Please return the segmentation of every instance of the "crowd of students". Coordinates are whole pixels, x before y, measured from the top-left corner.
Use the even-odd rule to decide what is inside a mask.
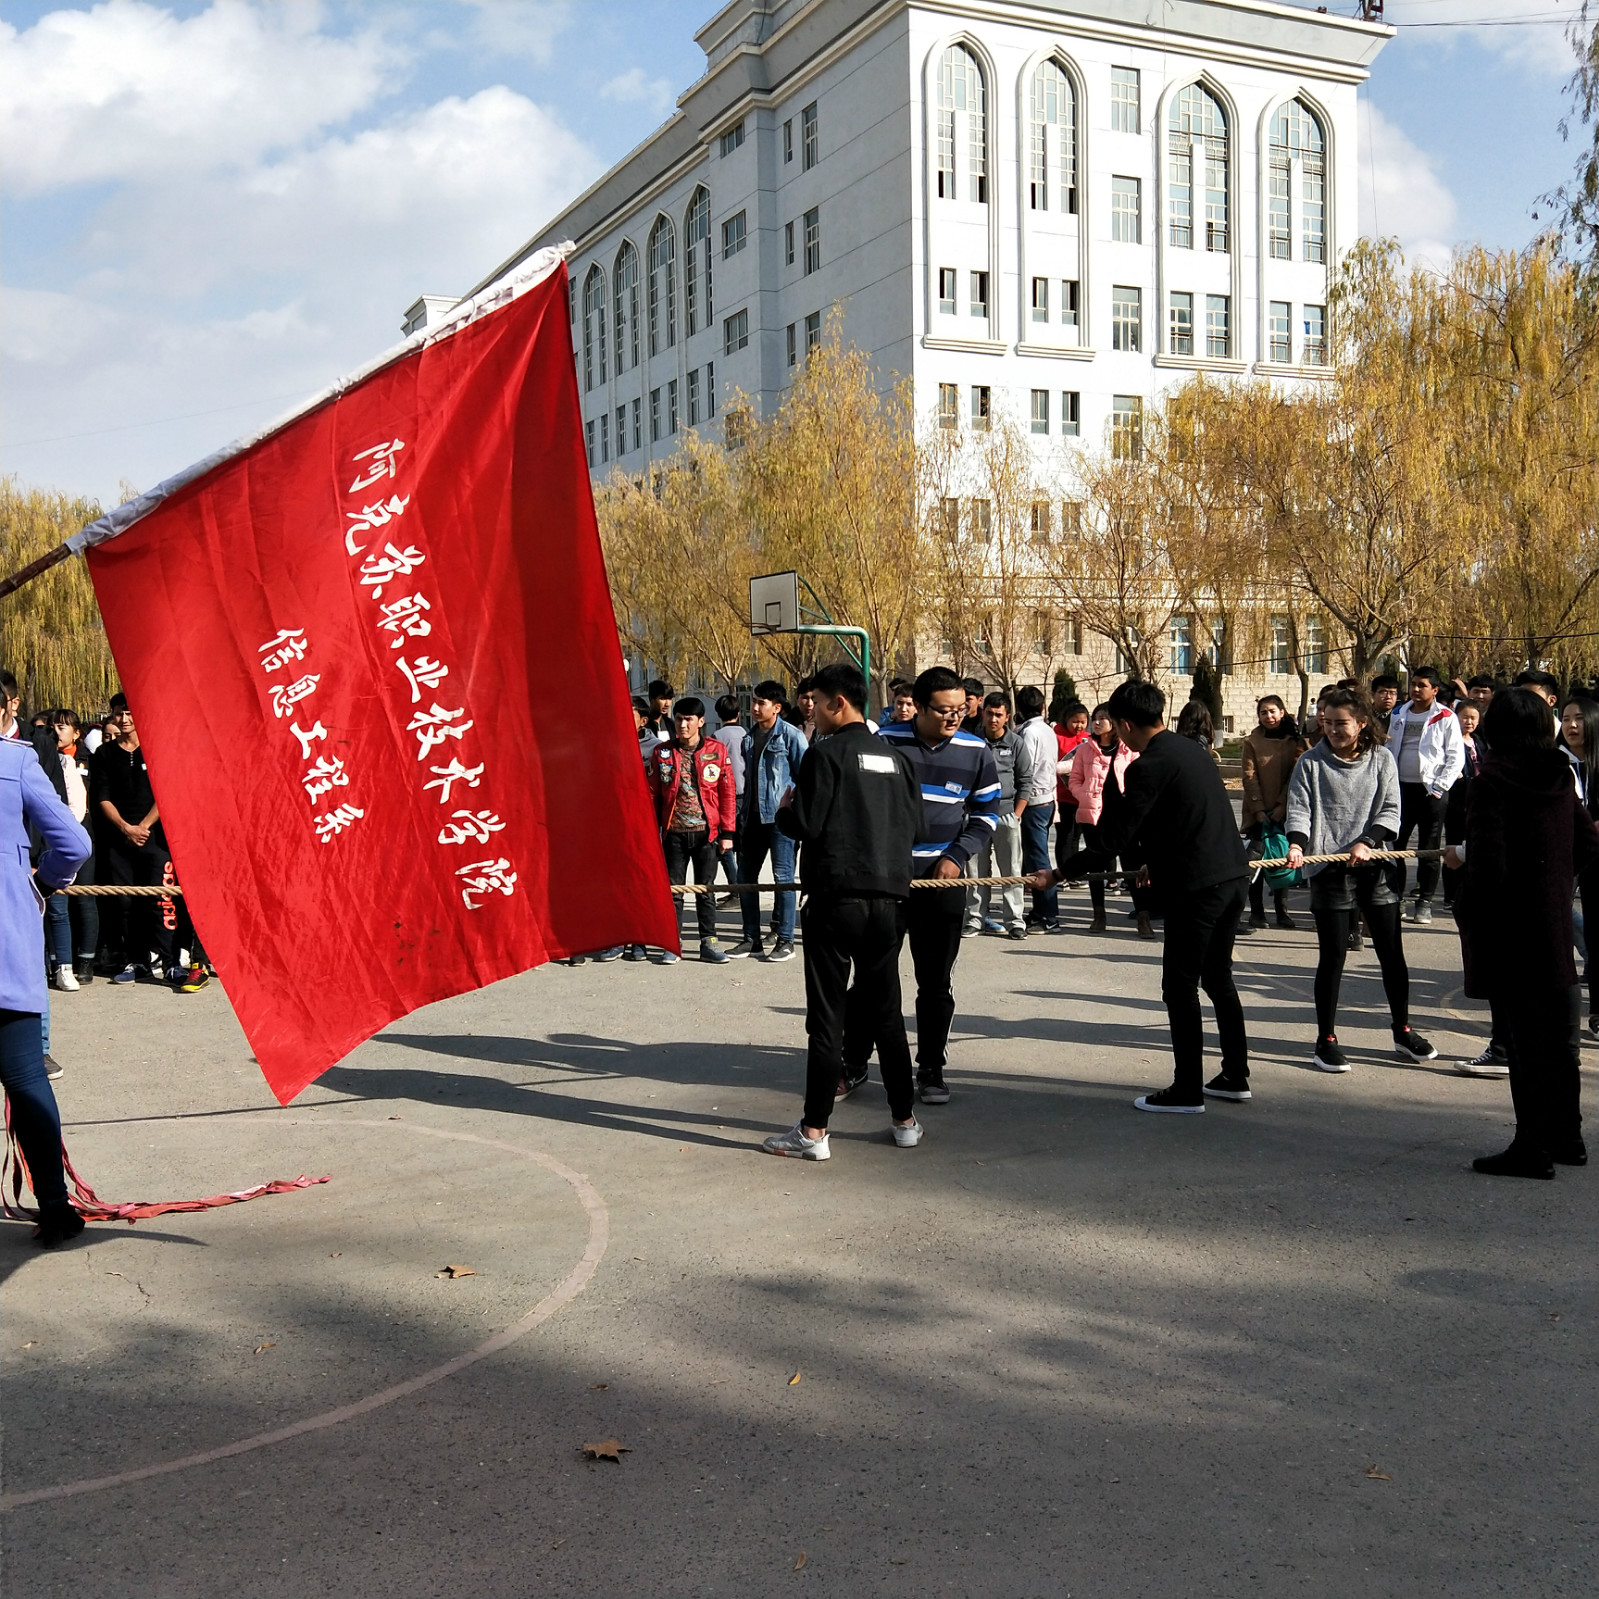
[[[756,881],[768,856],[778,883],[816,876],[796,859],[797,840],[815,858],[817,835],[793,827],[791,807],[812,753],[846,724],[904,759],[923,809],[906,865],[911,876],[1027,877],[1029,884],[908,893],[902,914],[916,979],[916,1098],[943,1104],[955,965],[962,938],[1061,935],[1060,883],[1087,877],[1090,933],[1107,933],[1107,893],[1124,892],[1138,937],[1165,936],[1163,995],[1173,1024],[1174,1086],[1139,1098],[1139,1109],[1198,1112],[1207,1099],[1248,1100],[1247,1038],[1230,971],[1233,940],[1271,926],[1296,931],[1287,894],[1303,884],[1317,943],[1311,1064],[1328,1073],[1352,1069],[1336,1033],[1340,988],[1349,953],[1370,945],[1381,975],[1396,1055],[1412,1063],[1437,1059],[1437,1048],[1412,1026],[1402,923],[1430,924],[1440,903],[1456,912],[1468,995],[1489,1000],[1492,1036],[1457,1072],[1511,1079],[1519,1132],[1509,1152],[1477,1162],[1480,1170],[1542,1176],[1584,1159],[1576,1094],[1581,998],[1572,950],[1585,947],[1573,895],[1599,908],[1599,700],[1533,670],[1505,686],[1486,676],[1451,681],[1426,666],[1410,671],[1403,698],[1395,677],[1327,684],[1300,724],[1277,695],[1263,697],[1241,753],[1243,801],[1234,814],[1214,761],[1215,729],[1203,703],[1190,701],[1167,734],[1163,707],[1151,723],[1151,686],[1130,683],[1094,709],[1071,701],[1048,722],[1038,688],[1008,696],[938,667],[893,688],[878,716],[848,718],[833,668],[829,710],[818,711],[817,681],[758,684],[746,726],[736,697],[718,699],[712,725],[703,703],[657,680],[633,710],[672,882]],[[797,894],[741,895],[741,939],[729,946],[718,937],[716,898],[692,897],[704,962],[792,959]],[[880,992],[866,1020],[841,1010],[834,1101],[856,1091],[883,1026]],[[802,1119],[777,1152],[824,1159],[826,1121],[813,1080]],[[1199,989],[1212,997],[1222,1041],[1222,1073],[1203,1083]],[[633,947],[591,957],[676,960],[672,953]],[[1372,861],[1373,850],[1416,848],[1416,863]],[[876,958],[850,993],[882,983],[883,962]],[[898,1143],[906,1143],[898,1085],[891,1097]],[[1588,1030],[1599,1038],[1599,1006],[1589,982]]]

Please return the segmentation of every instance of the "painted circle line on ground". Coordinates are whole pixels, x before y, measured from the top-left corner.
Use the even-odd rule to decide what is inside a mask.
[[[0,1496],[0,1513],[28,1505],[118,1487],[221,1460],[344,1423],[434,1384],[509,1346],[580,1294],[592,1278],[608,1244],[608,1210],[602,1198],[586,1177],[547,1154],[471,1133],[449,1131],[401,1121],[353,1119],[347,1125],[392,1128],[495,1148],[535,1162],[572,1186],[590,1220],[587,1245],[581,1259],[554,1290],[517,1320],[480,1344],[420,1374],[367,1397],[271,1431],[256,1434],[222,1446],[124,1472]],[[295,1121],[275,1125],[311,1125]]]

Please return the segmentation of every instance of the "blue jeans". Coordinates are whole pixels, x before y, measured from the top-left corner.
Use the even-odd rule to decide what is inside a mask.
[[[61,1125],[58,1107],[46,1074],[40,1015],[0,1009],[0,1075],[11,1110],[12,1124],[29,1172],[35,1196],[41,1206],[65,1204],[67,1196],[61,1153]]]
[[[1022,854],[1022,874],[1028,874],[1051,866],[1049,847],[1049,828],[1054,816],[1055,806],[1053,801],[1027,804],[1021,816]],[[1047,926],[1058,922],[1058,888],[1052,887],[1044,891],[1033,890],[1034,910],[1039,920]]]
[[[794,882],[797,842],[779,831],[774,824],[748,822],[739,836],[737,851],[743,881],[759,882],[760,873],[769,853],[772,862],[774,881]],[[762,896],[748,894],[742,897],[743,937],[755,947],[763,944]],[[793,942],[797,895],[791,891],[776,895],[777,938],[779,942]]]
[[[53,963],[70,967],[73,962],[73,949],[72,932],[68,898],[54,893],[46,900],[45,927],[46,956]]]

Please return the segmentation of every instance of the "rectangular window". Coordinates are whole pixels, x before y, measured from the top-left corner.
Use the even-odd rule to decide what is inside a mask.
[[[631,403],[632,431],[632,448],[636,451],[641,449],[643,445],[642,418],[642,399],[634,398]]]
[[[1304,646],[1305,668],[1307,673],[1320,675],[1328,673],[1329,663],[1325,620],[1317,614],[1306,619],[1304,631]]]
[[[1061,534],[1063,539],[1074,540],[1080,537],[1082,531],[1083,509],[1082,502],[1067,500],[1062,502]],[[1079,649],[1072,653],[1081,653]]]
[[[955,314],[957,309],[956,297],[957,293],[957,274],[955,269],[941,268],[938,273],[939,309],[940,314]]]
[[[1173,292],[1170,297],[1169,314],[1169,350],[1172,355],[1193,356],[1194,317],[1193,294],[1185,292]]]
[[[724,320],[724,354],[729,355],[748,346],[748,312],[745,308]]]
[[[1046,500],[1036,500],[1031,504],[1030,519],[1030,532],[1034,543],[1047,543],[1050,536],[1050,502]]]
[[[1113,397],[1112,418],[1112,454],[1115,459],[1139,459],[1142,452],[1142,398],[1137,396],[1118,395]]]
[[[705,369],[705,375],[707,406],[707,417],[714,417],[717,410],[714,367],[714,363],[707,361]]]
[[[816,166],[819,160],[819,142],[818,105],[813,102],[801,111],[803,159],[802,164],[803,170],[808,170]]]
[[[972,504],[972,528],[974,537],[986,544],[990,541],[992,530],[992,503],[986,499],[973,499]]]
[[[1072,617],[1066,619],[1064,627],[1064,653],[1080,657],[1083,652],[1082,644],[1083,638],[1082,622],[1079,618]]]
[[[783,159],[786,164],[792,162],[794,153],[793,126],[793,119],[786,119],[783,124]]]
[[[1141,180],[1135,177],[1112,176],[1112,241],[1136,244],[1141,243]]]
[[[1304,260],[1312,262],[1324,262],[1326,258],[1325,241],[1325,182],[1324,155],[1307,151],[1302,158],[1301,191],[1302,219],[1304,238]]]
[[[596,439],[596,423],[592,420],[585,422],[585,428],[588,464],[591,470],[597,466]]]
[[[1050,321],[1049,308],[1049,279],[1035,276],[1032,280],[1031,295],[1031,313],[1033,322],[1046,323]]]
[[[1111,130],[1137,134],[1141,131],[1140,94],[1140,70],[1124,67],[1111,67]]]
[[[700,372],[696,368],[687,373],[687,420],[690,427],[696,426],[700,420]]]
[[[1076,391],[1062,391],[1061,422],[1061,435],[1066,436],[1080,436],[1080,393]]]
[[[1219,674],[1227,675],[1231,673],[1230,652],[1228,645],[1227,624],[1223,618],[1217,618],[1212,621],[1205,653],[1211,664]]]
[[[721,158],[725,158],[744,143],[745,129],[742,119],[736,126],[722,133],[719,139],[719,150]]]
[[[1270,641],[1268,661],[1268,672],[1275,675],[1287,675],[1291,669],[1288,617],[1274,614],[1270,619]]]
[[[600,458],[602,464],[609,461],[609,416],[603,413],[599,418],[599,436]]]
[[[670,435],[676,435],[679,425],[678,383],[676,379],[670,379],[666,385],[667,403],[667,430]]]
[[[1290,363],[1292,359],[1291,336],[1291,306],[1289,302],[1271,301],[1268,307],[1267,329],[1268,333],[1268,359],[1272,362],[1282,364]]]
[[[736,407],[727,413],[724,428],[724,438],[728,449],[735,450],[743,447],[748,437],[751,419],[748,410],[743,407]]]
[[[1225,141],[1208,137],[1205,141],[1206,227],[1206,247],[1208,251],[1225,253],[1229,250],[1227,154]]]
[[[746,212],[742,210],[722,223],[722,248],[724,260],[729,259],[744,249],[746,244]]]
[[[970,311],[973,316],[986,318],[988,314],[988,291],[989,275],[986,271],[974,272],[970,273]]]
[[[974,431],[985,431],[989,429],[991,414],[991,390],[989,386],[981,386],[973,385],[971,393],[971,424]]]
[[[794,367],[797,363],[797,325],[791,322],[785,329],[786,347],[786,363],[788,367]]]
[[[1192,198],[1193,172],[1192,145],[1185,140],[1180,149],[1174,147],[1169,156],[1168,181],[1170,216],[1170,242],[1174,247],[1191,248],[1193,215]]]
[[[1230,324],[1230,295],[1206,295],[1206,353],[1208,357],[1225,359],[1231,357],[1232,347]]]
[[[649,398],[650,402],[650,438],[652,442],[657,442],[662,438],[661,423],[662,419],[661,404],[661,391],[658,387],[651,390]]]
[[[805,319],[805,346],[807,358],[819,346],[821,338],[821,315],[819,311],[808,314]]]
[[[1030,424],[1032,433],[1048,435],[1049,430],[1049,416],[1050,398],[1049,391],[1035,388],[1031,393],[1031,409]]]
[[[1187,676],[1192,674],[1194,657],[1193,646],[1193,617],[1186,615],[1173,615],[1169,628],[1169,669],[1173,675]]]
[[[795,224],[791,221],[784,224],[784,264],[792,266],[795,261]]]
[[[627,452],[626,406],[616,408],[615,417],[616,451],[619,458]]]
[[[940,500],[940,531],[945,540],[950,543],[958,543],[960,534],[960,503],[958,498],[947,497]]]
[[[1112,293],[1112,349],[1118,351],[1137,352],[1141,350],[1141,288],[1128,286],[1114,286]]]
[[[1304,340],[1302,360],[1305,365],[1326,366],[1329,359],[1326,324],[1326,306],[1306,304],[1304,308]]]
[[[1273,159],[1269,171],[1267,204],[1268,248],[1269,256],[1274,259],[1289,259],[1291,254],[1290,205],[1290,187],[1291,173],[1288,159]]]
[[[804,273],[808,275],[818,270],[820,265],[820,240],[819,209],[813,208],[804,213],[803,220]]]
[[[1061,280],[1061,321],[1063,325],[1075,328],[1079,325],[1079,285],[1077,280]]]
[[[952,430],[958,428],[959,420],[958,387],[952,383],[940,383],[938,387],[939,400],[938,407],[938,420],[940,428]]]

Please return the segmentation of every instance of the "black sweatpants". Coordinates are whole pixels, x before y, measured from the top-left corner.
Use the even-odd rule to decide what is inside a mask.
[[[891,1115],[900,1122],[912,1116],[914,1101],[912,1065],[904,1023],[898,961],[906,930],[906,904],[898,899],[810,896],[802,910],[808,1041],[804,1125],[826,1128],[843,1068],[846,1017],[876,1042]]]
[[[1581,1139],[1580,1084],[1581,986],[1555,990],[1517,987],[1496,993],[1496,1008],[1504,1025],[1510,1068],[1510,1084],[1516,1117],[1516,1144],[1548,1154],[1568,1149]]]
[[[1399,903],[1371,904],[1368,878],[1376,874],[1357,871],[1354,876],[1358,909],[1311,909],[1318,936],[1318,964],[1313,982],[1318,1038],[1335,1035],[1338,1004],[1350,933],[1363,913],[1378,961],[1394,1033],[1403,1032],[1408,1026],[1409,974],[1402,947]]]
[[[176,966],[179,943],[195,948],[192,925],[180,898],[130,897],[123,901],[125,919],[120,933],[124,963],[144,965],[150,962],[152,952],[157,952],[163,972]],[[155,827],[143,849],[109,847],[103,857],[108,885],[152,886],[174,884],[178,880],[162,832]]]
[[[717,848],[706,830],[691,832],[666,830],[662,835],[669,882],[680,885],[688,882],[688,869],[692,864],[695,884],[711,886],[715,882]],[[715,901],[712,893],[694,894],[699,936],[702,943],[716,937]]]
[[[939,1079],[947,1062],[948,1040],[955,1009],[951,972],[959,953],[966,895],[959,889],[912,889],[906,910],[906,923],[917,987],[916,1004],[917,1032],[916,1062],[921,1076]],[[859,979],[849,993],[842,1055],[852,1077],[864,1071],[877,1040],[870,996],[862,995]]]
[[[1392,847],[1398,850],[1409,848],[1412,835],[1416,838],[1415,847],[1423,852],[1440,848],[1446,805],[1446,798],[1433,796],[1421,783],[1400,783],[1401,816],[1399,832]],[[1417,862],[1416,893],[1420,900],[1430,902],[1436,894],[1441,870],[1441,860],[1434,858]],[[1403,861],[1387,862],[1390,885],[1398,898],[1404,898],[1407,863]]]
[[[1161,993],[1168,1013],[1174,1059],[1174,1086],[1180,1096],[1198,1103],[1202,1101],[1204,1030],[1198,991],[1202,988],[1213,1004],[1220,1038],[1222,1072],[1232,1078],[1247,1079],[1249,1074],[1247,1037],[1242,1008],[1232,976],[1233,946],[1247,898],[1247,878],[1239,877],[1214,886],[1167,895]]]

